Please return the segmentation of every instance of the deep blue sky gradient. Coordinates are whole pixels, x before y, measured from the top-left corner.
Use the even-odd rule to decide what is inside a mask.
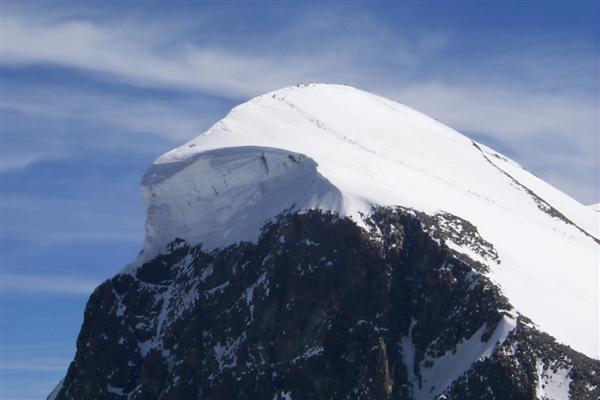
[[[527,168],[584,203],[598,202],[598,104],[599,2],[428,2],[297,2],[210,3],[190,2],[59,2],[2,2],[2,69],[1,118],[2,152],[2,257],[0,399],[38,399],[44,397],[63,376],[74,353],[85,304],[93,287],[111,276],[136,257],[143,240],[144,210],[138,187],[142,174],[157,156],[202,132],[237,104],[263,92],[307,80],[346,83],[404,102],[511,156]]]

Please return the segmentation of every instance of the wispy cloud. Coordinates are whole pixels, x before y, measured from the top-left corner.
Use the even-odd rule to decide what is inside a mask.
[[[408,87],[390,95],[466,133],[475,134],[480,138],[488,138],[510,149],[511,156],[531,171],[584,203],[591,203],[600,195],[599,148],[598,127],[600,123],[598,112],[598,100],[591,95],[556,94],[548,91],[506,87],[494,85],[476,87],[472,85],[456,86],[437,82]]]
[[[34,243],[38,246],[51,246],[92,242],[104,242],[141,244],[143,237],[142,213],[138,206],[141,202],[136,186],[125,190],[126,181],[112,180],[113,191],[118,191],[118,195],[108,193],[90,198],[85,192],[88,188],[80,187],[84,193],[57,195],[16,195],[5,193],[2,204],[3,222],[2,233],[12,240]],[[90,184],[107,185],[104,177]],[[135,186],[132,182],[128,186]]]
[[[0,172],[22,169],[41,161],[48,161],[62,158],[59,153],[37,152],[29,150],[23,151],[17,151],[15,152],[7,153],[3,155],[0,161]]]
[[[36,372],[42,373],[47,372],[54,372],[64,374],[73,357],[74,349],[74,344],[69,342],[63,343],[47,339],[42,342],[28,342],[16,344],[15,343],[5,344],[2,349],[2,356],[0,366],[0,373],[11,373],[23,371]],[[56,383],[43,382],[43,387],[50,387]],[[12,320],[7,320],[3,318],[1,323],[11,323]],[[37,380],[31,384],[37,384],[42,383]],[[49,318],[45,323],[52,322]]]
[[[40,293],[51,293],[81,295],[89,295],[100,282],[93,280],[76,278],[64,276],[41,276],[20,274],[8,273],[3,273],[1,277],[2,279],[2,291],[6,293],[15,292]]]
[[[4,144],[1,171],[24,168],[41,161],[61,160],[74,155],[83,148],[98,150],[110,150],[153,153],[157,155],[169,148],[200,134],[226,113],[220,101],[202,96],[171,95],[167,96],[155,93],[142,97],[131,94],[93,88],[61,87],[28,83],[17,84],[9,81],[4,83],[4,92],[0,108],[4,118],[3,126]]]
[[[439,82],[433,82],[411,86],[400,90],[400,98],[420,109],[425,109],[454,126],[460,126],[462,130],[473,132],[482,132],[508,141],[524,137],[531,137],[544,133],[550,135],[571,135],[575,132],[594,132],[598,124],[597,108],[593,96],[582,98],[564,94],[549,93],[541,90],[535,91],[528,88],[510,87],[497,84],[475,86],[471,83],[460,85],[450,85]]]
[[[74,89],[26,86],[21,88],[11,88],[2,106],[6,111],[17,112],[27,116],[61,119],[69,119],[90,124],[101,124],[112,129],[124,130],[131,133],[157,136],[180,141],[192,135],[201,133],[200,129],[207,127],[210,118],[216,117],[207,113],[203,113],[203,103],[187,104],[183,101],[168,101],[150,98],[142,99],[122,95],[107,93],[99,93]],[[190,108],[197,105],[196,111]],[[135,142],[130,145],[135,146]]]
[[[45,64],[64,66],[107,75],[113,79],[139,86],[198,90],[220,96],[237,98],[253,96],[272,89],[306,80],[357,80],[367,72],[373,72],[379,68],[378,58],[385,56],[386,60],[404,69],[415,68],[421,61],[422,56],[442,46],[446,41],[446,37],[437,33],[426,33],[414,40],[391,35],[368,16],[353,16],[351,21],[327,11],[306,11],[289,22],[277,35],[259,36],[253,41],[240,37],[226,43],[206,44],[190,41],[191,37],[207,33],[182,35],[181,30],[134,19],[103,21],[91,18],[60,17],[10,9],[3,19],[4,27],[3,62],[10,66]],[[390,55],[388,46],[393,44],[394,52]],[[335,35],[338,30],[343,30],[345,35]],[[377,79],[377,75],[369,77],[372,82]],[[325,35],[328,40],[318,40]]]
[[[24,371],[47,372],[64,372],[70,363],[72,357],[66,356],[63,358],[37,358],[22,360],[11,359],[3,361],[0,371]]]
[[[3,16],[3,64],[10,67],[38,65],[56,65],[86,72],[100,80],[116,81],[139,87],[178,90],[183,96],[164,99],[157,92],[142,96],[52,85],[8,84],[2,102],[4,115],[18,114],[17,118],[22,121],[34,120],[47,130],[31,129],[26,132],[16,132],[5,126],[7,147],[3,171],[27,167],[36,162],[70,157],[87,139],[95,147],[112,147],[134,151],[146,148],[152,143],[151,136],[168,140],[161,149],[152,148],[157,154],[199,134],[224,114],[205,95],[229,98],[230,105],[263,92],[300,81],[320,80],[356,82],[366,69],[373,69],[376,64],[364,65],[387,51],[381,43],[393,40],[367,18],[363,18],[360,29],[351,29],[336,15],[307,16],[303,21],[293,19],[288,27],[274,36],[261,37],[261,44],[254,42],[247,48],[238,41],[210,46],[193,43],[178,29],[171,29],[134,19],[109,21],[60,13],[56,11],[43,14],[29,8],[12,7]],[[427,34],[415,45],[395,39],[395,57],[405,68],[419,60],[418,53],[430,51],[444,41],[440,36]],[[311,41],[311,47],[300,37],[316,37],[316,33],[343,28],[347,31],[344,38],[331,38],[327,41]],[[71,127],[71,135],[51,135],[48,129],[67,124]],[[95,134],[85,134],[103,129],[104,140],[98,140]],[[38,139],[23,141],[26,135],[33,135]],[[197,94],[186,97],[185,92],[191,90]],[[117,130],[120,135],[110,135]]]
[[[5,64],[14,66],[42,63],[78,68],[98,73],[109,74],[113,79],[144,87],[169,87],[183,89],[195,89],[227,96],[249,96],[274,85],[283,85],[291,83],[287,78],[307,76],[316,65],[305,59],[290,57],[279,59],[275,57],[232,54],[220,48],[198,47],[184,40],[166,49],[161,47],[160,37],[152,35],[140,37],[139,25],[126,28],[79,20],[49,21],[33,24],[21,16],[6,16],[4,20],[4,42],[3,55]],[[285,71],[291,71],[286,76]]]
[[[66,12],[65,8],[46,13],[12,7],[3,18],[3,61],[7,66],[54,65],[88,73],[100,81],[124,83],[131,86],[226,98],[233,104],[252,96],[301,81],[344,82],[391,97],[443,121],[461,131],[490,137],[512,149],[517,161],[585,202],[597,199],[598,115],[597,51],[591,45],[564,38],[559,43],[552,37],[530,36],[519,38],[519,48],[495,48],[487,52],[485,58],[475,59],[452,54],[456,49],[454,31],[422,30],[402,33],[378,22],[367,13],[359,15],[333,10],[309,8],[288,17],[284,24],[275,26],[277,35],[259,31],[246,34],[232,26],[229,32],[213,32],[210,12],[202,14],[202,23],[193,23],[179,15],[177,24],[170,16],[158,21],[127,13],[108,19],[99,17],[92,12]],[[6,107],[30,115],[52,114],[55,118],[74,119],[84,115],[103,124],[136,133],[167,137],[174,142],[189,139],[208,125],[207,112],[146,98],[135,103],[117,95],[111,98],[64,89],[54,104],[41,89],[19,98],[6,97]],[[580,169],[576,183],[566,170]],[[544,144],[548,142],[560,144],[550,151]],[[129,136],[122,143],[135,143],[135,136]],[[15,167],[26,163],[11,162]]]

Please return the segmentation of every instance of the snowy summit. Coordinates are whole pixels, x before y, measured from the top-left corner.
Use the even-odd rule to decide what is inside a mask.
[[[243,241],[255,241],[264,222],[286,210],[322,209],[349,216],[360,225],[373,206],[404,206],[430,215],[447,212],[469,221],[497,251],[498,258],[492,260],[477,254],[464,243],[447,244],[490,267],[489,278],[497,284],[519,313],[528,317],[542,330],[588,356],[599,359],[598,328],[598,288],[599,230],[596,213],[528,172],[517,163],[435,120],[399,103],[348,86],[324,84],[309,84],[284,88],[255,98],[237,107],[203,134],[158,158],[145,175],[142,184],[147,213],[145,246],[137,265],[165,251],[165,246],[177,237],[209,250]]]

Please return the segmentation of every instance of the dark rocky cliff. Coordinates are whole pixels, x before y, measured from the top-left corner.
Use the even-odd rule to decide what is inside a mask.
[[[75,357],[61,386],[51,395],[58,399],[437,399],[441,394],[450,399],[542,399],[545,388],[564,370],[571,399],[596,400],[600,395],[600,362],[589,359],[540,332],[523,316],[517,315],[495,285],[485,277],[487,266],[451,249],[447,241],[464,245],[483,258],[497,263],[494,247],[481,238],[472,224],[448,214],[429,216],[406,209],[378,208],[369,218],[367,231],[348,219],[317,211],[302,214],[286,213],[264,226],[258,243],[243,243],[210,252],[178,240],[172,243],[167,254],[160,255],[130,274],[119,274],[96,289],[88,303]],[[451,379],[447,386],[440,377]]]

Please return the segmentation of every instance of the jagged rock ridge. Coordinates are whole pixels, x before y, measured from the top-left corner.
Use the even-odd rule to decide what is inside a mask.
[[[101,285],[90,298],[78,343],[78,352],[55,399],[190,399],[271,398],[316,399],[327,398],[434,399],[443,394],[452,399],[502,399],[563,398],[596,399],[600,394],[600,363],[571,350],[535,328],[526,317],[516,314],[509,302],[484,274],[484,266],[447,246],[447,222],[456,218],[447,214],[431,217],[406,209],[379,208],[367,219],[369,231],[357,226],[352,220],[319,211],[283,214],[265,226],[257,243],[243,243],[208,252],[179,240],[170,244],[170,251],[142,265],[134,275],[121,274]],[[472,229],[468,235],[481,251],[493,254],[493,248]],[[544,397],[550,381],[554,391]]]

